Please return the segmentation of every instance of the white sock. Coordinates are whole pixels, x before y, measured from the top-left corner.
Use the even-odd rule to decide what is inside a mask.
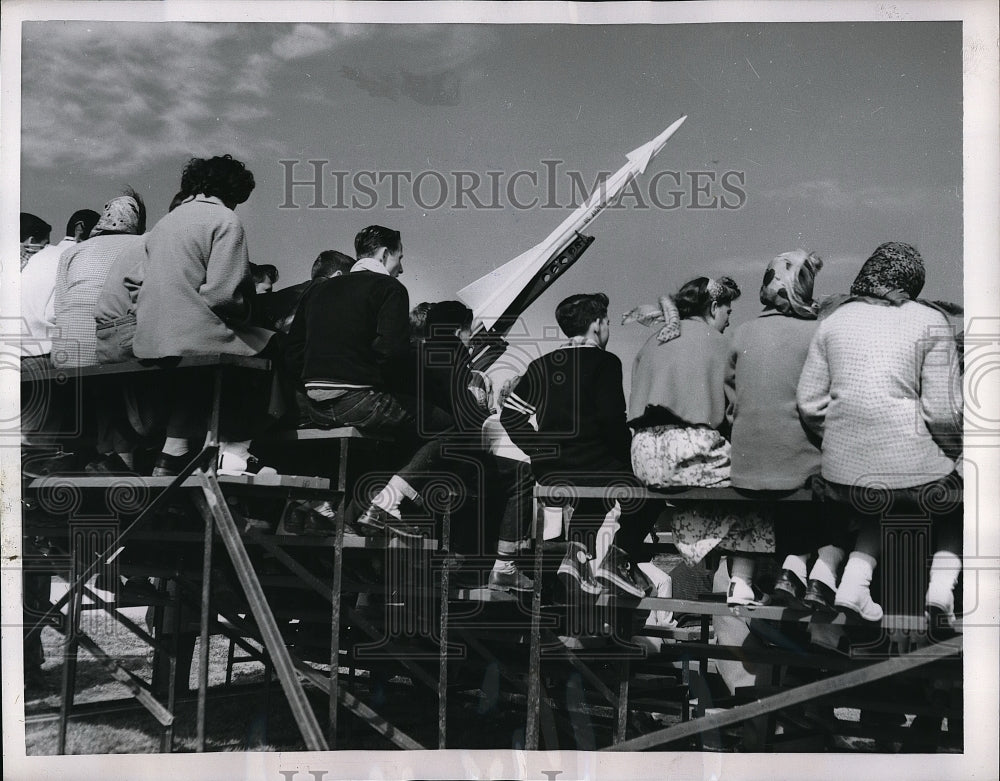
[[[931,565],[927,596],[927,601],[938,606],[953,604],[952,594],[961,570],[961,559],[952,552],[940,551],[934,554]]]
[[[807,579],[807,562],[808,556],[805,554],[791,554],[785,557],[782,568],[793,573],[804,583]]]
[[[817,580],[835,591],[837,587],[837,573],[844,558],[845,551],[839,547],[829,545],[821,547],[818,551],[818,557],[809,575],[809,579]],[[874,568],[874,559],[872,559],[873,564]]]
[[[595,538],[594,556],[595,568],[597,562],[602,562],[608,550],[614,543],[615,534],[620,527],[618,521],[621,514],[620,504],[616,501],[614,505],[606,515],[599,529]]]
[[[516,569],[516,566],[513,560],[508,558],[497,558],[495,561],[492,569],[497,572],[504,571],[512,571]]]
[[[397,475],[393,475],[387,484],[373,499],[372,503],[396,518],[400,518],[399,507],[404,497],[415,501],[418,494],[407,482]]]
[[[738,578],[749,585],[752,583],[755,566],[753,559],[743,556],[735,555],[731,557],[731,578]]]
[[[227,442],[220,442],[220,454],[230,455],[246,462],[250,454],[249,452],[250,440],[245,441]]]
[[[188,440],[185,438],[171,437],[167,437],[162,448],[162,453],[171,456],[181,456],[186,455],[189,451]]]
[[[124,453],[118,453],[118,455],[122,460],[130,469],[134,467],[133,453],[129,452]]]

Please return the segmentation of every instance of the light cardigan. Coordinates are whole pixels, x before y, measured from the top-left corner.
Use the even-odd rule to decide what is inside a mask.
[[[952,456],[959,452],[962,427],[962,390],[955,343],[949,324],[940,312],[913,301],[896,306],[854,301],[844,304],[820,323],[809,350],[797,389],[798,407],[805,423],[822,436],[822,475],[827,480],[845,485],[876,484],[892,489],[922,485],[952,473],[955,467]]]
[[[680,420],[692,426],[708,426],[717,430],[724,424],[726,411],[725,382],[729,348],[727,338],[701,319],[682,319],[680,336],[667,342],[659,342],[656,333],[652,335],[640,350],[633,364],[629,417],[631,427],[644,415],[650,406],[667,410]]]
[[[224,353],[253,356],[263,349],[274,332],[249,325],[250,305],[254,290],[243,226],[236,214],[215,197],[199,195],[165,215],[146,237],[147,254],[143,282],[139,292],[136,313],[137,325],[132,349],[138,359],[147,359],[182,355]]]

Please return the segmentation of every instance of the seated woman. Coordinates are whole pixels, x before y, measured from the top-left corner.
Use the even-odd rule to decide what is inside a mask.
[[[138,294],[133,352],[138,359],[158,359],[177,356],[224,353],[250,356],[263,354],[275,332],[248,324],[254,288],[243,225],[233,209],[247,200],[254,188],[254,177],[244,164],[228,155],[209,159],[192,158],[183,170],[181,188],[189,197],[159,221],[146,238],[146,262],[143,282]],[[152,474],[162,476],[177,474],[188,460],[188,440],[204,436],[209,418],[210,385],[207,377],[186,377],[173,388],[167,438]],[[221,409],[219,474],[257,474],[263,472],[258,460],[249,453],[251,430],[262,415],[266,389],[248,391],[245,386],[225,398]]]
[[[58,334],[52,341],[52,364],[58,368],[79,367],[98,364],[98,345],[94,318],[95,308],[110,271],[123,257],[131,257],[136,250],[142,247],[146,223],[146,210],[142,198],[130,187],[124,193],[105,204],[102,214],[87,240],[74,245],[61,256],[57,272],[54,299],[55,323]],[[124,404],[120,394],[109,395],[104,389],[100,393],[88,394],[87,404],[94,410],[98,428],[96,447],[99,458],[87,465],[88,471],[113,472],[129,472],[132,467],[132,455],[136,439],[124,413]]]
[[[814,280],[823,263],[817,255],[799,250],[778,255],[767,267],[759,293],[764,310],[757,318],[739,326],[733,333],[726,385],[732,434],[731,482],[735,487],[757,491],[785,491],[800,488],[819,477],[821,458],[819,437],[802,423],[796,404],[796,391],[803,364],[817,326],[818,305],[813,298]],[[801,510],[779,506],[774,508],[778,549],[787,551],[771,601],[790,606],[832,610],[837,574],[846,552],[846,530],[832,527],[825,517],[801,516]],[[818,551],[818,557],[810,573],[806,569],[811,552]]]
[[[879,246],[860,270],[851,287],[851,295],[820,323],[807,356],[797,390],[798,406],[805,422],[822,437],[822,470],[827,496],[859,527],[858,538],[846,564],[835,597],[835,607],[870,621],[880,621],[884,611],[871,597],[870,586],[881,551],[883,516],[930,518],[934,551],[924,608],[931,614],[953,622],[954,588],[961,569],[962,504],[939,499],[962,485],[955,466],[961,450],[962,392],[955,339],[945,316],[936,306],[917,300],[925,280],[924,262],[915,247],[892,241]]]
[[[658,307],[641,307],[627,314],[622,322],[662,323],[662,327],[643,345],[633,365],[629,424],[635,431],[631,446],[631,460],[636,476],[650,487],[686,486],[719,487],[730,486],[730,445],[724,435],[726,424],[725,379],[730,347],[722,334],[728,326],[733,301],[741,295],[737,284],[727,276],[717,280],[701,277],[685,283],[675,296],[661,298]],[[731,604],[749,604],[756,600],[751,584],[753,562],[744,554],[774,552],[773,525],[754,513],[736,515],[720,510],[675,511],[672,523],[675,544],[688,565],[695,565],[716,547],[734,553],[728,599]]]

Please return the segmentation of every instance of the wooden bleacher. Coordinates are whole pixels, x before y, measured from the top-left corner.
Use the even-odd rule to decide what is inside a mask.
[[[277,674],[307,748],[317,751],[338,746],[338,713],[343,708],[401,748],[429,748],[362,700],[353,673],[355,666],[384,664],[357,654],[370,643],[387,643],[411,681],[437,694],[437,747],[448,747],[448,701],[468,691],[470,684],[456,679],[456,663],[471,658],[501,666],[503,681],[526,711],[525,748],[541,748],[540,733],[546,733],[546,748],[558,737],[547,725],[566,722],[545,683],[571,672],[580,675],[596,698],[586,707],[606,710],[611,737],[609,749],[644,749],[680,743],[726,725],[763,718],[820,697],[828,698],[887,677],[920,673],[954,676],[961,659],[961,637],[908,654],[887,658],[845,657],[772,648],[753,659],[779,670],[792,667],[815,668],[828,678],[792,687],[741,693],[742,700],[723,713],[707,714],[701,702],[690,720],[692,692],[714,660],[749,658],[744,650],[713,643],[709,625],[713,616],[732,616],[797,630],[814,619],[805,612],[767,606],[731,608],[720,602],[647,597],[639,600],[603,594],[587,608],[628,625],[634,615],[657,609],[701,616],[700,627],[647,627],[638,633],[666,641],[655,658],[609,646],[616,636],[572,637],[558,634],[559,620],[576,607],[542,588],[547,579],[540,516],[533,560],[535,591],[523,596],[454,582],[457,560],[450,550],[450,513],[446,508],[435,537],[403,545],[388,537],[362,537],[345,533],[344,514],[354,446],[380,446],[392,440],[346,428],[281,431],[268,439],[279,447],[334,447],[337,467],[324,476],[220,477],[214,474],[220,384],[241,371],[267,371],[266,360],[233,356],[198,356],[163,366],[132,364],[41,372],[22,381],[45,381],[71,376],[86,382],[109,381],[138,372],[196,369],[215,372],[218,380],[206,448],[177,479],[130,476],[54,475],[26,481],[28,496],[68,486],[90,497],[115,489],[148,491],[148,501],[107,549],[153,542],[186,546],[190,569],[168,568],[161,573],[184,582],[183,594],[198,611],[203,649],[211,632],[231,639],[231,663],[236,662],[235,647]],[[226,505],[230,495],[250,500],[335,500],[338,510],[334,534],[326,537],[292,535],[239,526]],[[366,581],[356,570],[366,560],[389,561],[391,556],[409,558],[408,566],[429,568],[425,576],[403,585],[402,608],[418,614],[425,636],[392,638],[378,617],[346,602],[357,594],[388,594],[391,584]],[[60,751],[73,710],[73,670],[79,646],[100,657],[111,675],[129,685],[136,700],[163,725],[163,750],[170,750],[174,708],[178,701],[172,689],[164,705],[141,680],[127,674],[83,633],[66,644],[60,727]],[[687,488],[669,492],[620,489],[622,498],[647,498],[675,506],[705,502],[813,502],[811,492],[803,490],[763,498],[734,489]],[[331,631],[329,672],[310,666],[288,649],[281,626],[296,615],[324,621]],[[70,590],[53,612],[67,608],[66,625],[77,625],[89,577],[104,563],[103,553],[77,549],[69,521],[64,541]],[[212,602],[213,540],[220,536],[240,589],[241,604],[204,607]],[[675,708],[684,722],[666,730],[629,736],[630,713]],[[202,528],[165,529],[157,527],[155,513],[173,502],[195,503]],[[198,735],[203,748],[208,701],[207,656],[199,662]],[[882,630],[926,633],[922,616],[885,616]],[[292,589],[318,597],[327,609],[289,607],[275,597]],[[326,693],[330,705],[322,725],[303,693],[303,681]],[[284,575],[258,573],[262,553],[282,567]],[[25,524],[24,533],[54,536],[52,522]],[[823,621],[852,632],[858,625],[839,614]],[[607,496],[606,489],[573,488],[576,497]],[[147,638],[160,654],[173,652],[155,633]],[[534,496],[544,505],[549,488],[537,487]],[[660,697],[651,697],[649,680],[659,682]],[[488,611],[490,620],[476,622],[477,611]],[[115,614],[116,604],[100,604],[98,608]],[[328,568],[315,566],[330,553]],[[646,683],[630,694],[642,675]],[[346,683],[339,670],[348,666]]]

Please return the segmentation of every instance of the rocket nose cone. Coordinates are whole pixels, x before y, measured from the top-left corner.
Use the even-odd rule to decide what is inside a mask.
[[[683,115],[656,137],[627,155],[628,159],[639,167],[640,172],[644,172],[646,167],[652,158],[658,153],[673,134],[683,123],[687,119],[687,115]]]

